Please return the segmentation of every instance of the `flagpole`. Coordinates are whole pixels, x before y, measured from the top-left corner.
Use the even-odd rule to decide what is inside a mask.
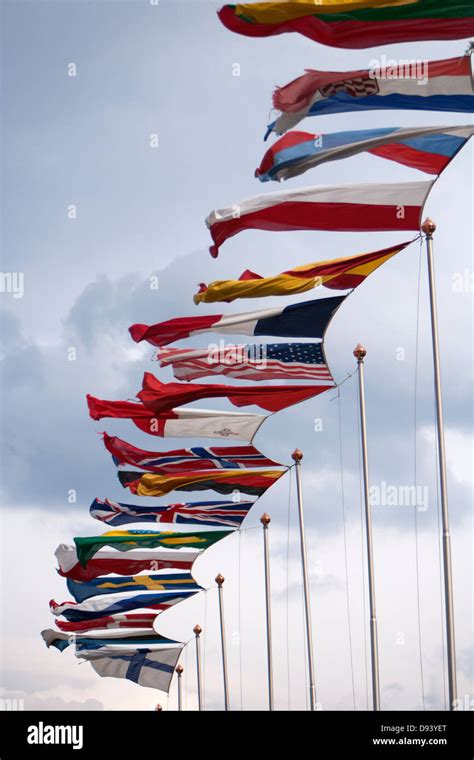
[[[195,635],[196,653],[197,680],[198,702],[199,711],[203,711],[202,688],[202,680],[201,661],[200,640],[200,636],[202,629],[199,624],[196,624],[193,630]]]
[[[184,669],[181,664],[178,664],[176,668],[177,678],[178,701],[178,711],[182,711],[182,674]]]
[[[362,345],[358,344],[353,353],[358,362],[359,399],[360,411],[363,472],[366,536],[368,575],[370,619],[371,662],[372,670],[372,685],[373,711],[380,711],[380,696],[379,671],[377,621],[376,614],[374,573],[371,508],[369,494],[369,477],[367,443],[366,417],[364,371],[364,358],[367,352]]]
[[[295,449],[291,456],[295,463],[295,467],[297,490],[301,554],[303,581],[305,616],[307,646],[309,681],[310,709],[313,712],[316,708],[316,692],[314,671],[313,650],[310,596],[307,563],[306,541],[305,534],[302,491],[301,476],[301,461],[303,457],[303,453],[299,450]]]
[[[448,672],[449,710],[454,710],[454,704],[457,697],[457,684],[454,615],[451,549],[447,487],[446,461],[441,379],[436,291],[433,250],[433,235],[436,230],[436,225],[431,219],[427,218],[421,228],[426,238],[430,304],[435,393],[436,401],[437,435],[437,450],[440,484],[443,533],[443,558],[446,628],[446,637]]]
[[[268,688],[269,711],[274,711],[273,678],[272,645],[271,603],[270,571],[269,550],[268,529],[271,519],[267,513],[264,513],[260,519],[263,527],[264,551],[265,581],[266,615],[267,645]]]
[[[229,698],[228,679],[227,662],[226,645],[223,598],[223,585],[225,578],[219,573],[215,578],[218,588],[219,611],[220,617],[221,647],[222,651],[223,685],[224,683],[224,708],[227,712],[229,709]]]

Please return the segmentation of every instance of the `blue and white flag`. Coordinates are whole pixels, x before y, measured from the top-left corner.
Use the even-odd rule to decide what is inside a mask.
[[[176,647],[152,651],[148,649],[135,649],[125,650],[119,653],[101,654],[100,650],[91,651],[86,649],[82,650],[80,646],[76,647],[76,656],[87,660],[98,674],[103,677],[125,678],[140,685],[167,692],[169,691],[170,683],[183,647],[183,644]]]

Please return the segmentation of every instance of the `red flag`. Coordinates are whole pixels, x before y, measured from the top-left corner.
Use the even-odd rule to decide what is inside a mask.
[[[199,399],[214,397],[227,397],[231,403],[239,407],[253,404],[271,412],[275,412],[318,395],[333,386],[297,385],[275,385],[266,387],[211,384],[177,383],[163,383],[150,373],[144,373],[142,389],[137,395],[145,406],[155,413],[161,413],[179,405],[186,404]]]

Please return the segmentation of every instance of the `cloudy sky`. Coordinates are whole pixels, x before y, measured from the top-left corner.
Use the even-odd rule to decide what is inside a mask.
[[[2,107],[2,271],[24,274],[24,297],[2,292],[2,534],[1,696],[22,699],[26,709],[152,709],[157,702],[176,708],[176,684],[169,696],[125,682],[99,678],[86,663],[80,665],[71,651],[46,650],[39,632],[52,624],[47,601],[68,599],[64,583],[55,573],[54,548],[76,536],[103,532],[87,515],[93,497],[127,501],[97,433],[105,429],[145,448],[166,448],[158,438],[151,441],[126,421],[91,422],[86,409],[85,393],[111,399],[134,398],[144,370],[156,371],[151,348],[133,345],[126,330],[132,322],[152,323],[176,316],[221,312],[221,307],[193,306],[197,282],[238,276],[245,267],[269,276],[297,264],[381,248],[410,238],[410,234],[284,233],[247,232],[227,242],[216,262],[208,255],[207,213],[261,191],[253,173],[264,152],[263,135],[270,116],[272,90],[301,74],[306,67],[335,70],[367,68],[379,57],[438,59],[462,55],[466,42],[424,43],[356,51],[329,49],[292,34],[258,41],[230,34],[214,16],[220,3],[195,0],[98,0],[3,2]],[[371,484],[422,487],[423,502],[416,506],[373,505],[382,705],[383,709],[440,709],[446,704],[432,372],[425,256],[418,242],[380,269],[347,300],[332,323],[326,341],[327,359],[339,384],[356,369],[352,349],[361,340],[367,348],[366,379]],[[310,568],[318,703],[326,710],[368,709],[368,618],[362,534],[356,381],[353,376],[339,389],[269,418],[254,440],[260,450],[286,464],[295,445],[304,451],[303,474]],[[187,642],[197,621],[204,627],[206,705],[210,710],[223,708],[215,574],[224,573],[232,708],[266,708],[263,565],[260,515],[266,510],[272,517],[270,530],[277,709],[306,707],[306,680],[301,582],[293,472],[286,475],[253,509],[241,532],[208,550],[195,564],[195,578],[209,590],[167,612],[159,621],[160,633]],[[425,210],[438,224],[435,241],[452,537],[459,695],[472,694],[471,630],[472,610],[472,145],[453,161],[433,190]],[[418,172],[367,155],[322,166],[287,186],[425,180]],[[325,132],[369,127],[470,124],[469,115],[382,111],[321,117],[303,122],[302,129]],[[186,708],[197,708],[192,641],[183,656]],[[305,300],[300,297],[260,300],[255,309]],[[255,307],[239,301],[223,308],[228,313]],[[212,335],[177,345],[206,345]],[[159,277],[159,290],[149,288],[153,276]],[[215,400],[215,409],[229,408],[224,400]],[[186,442],[169,440],[169,449]],[[159,378],[172,380],[168,369]]]

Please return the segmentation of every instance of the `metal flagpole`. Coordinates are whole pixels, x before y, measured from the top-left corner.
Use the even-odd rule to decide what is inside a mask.
[[[196,624],[193,630],[195,635],[196,653],[197,679],[198,703],[199,711],[203,711],[202,688],[202,678],[201,661],[200,640],[200,636],[202,629],[199,624]]]
[[[228,680],[227,663],[226,646],[223,599],[223,585],[225,578],[219,573],[215,578],[218,588],[219,609],[220,617],[221,644],[222,652],[223,681],[224,685],[224,707],[227,712],[229,709],[229,699]]]
[[[263,527],[264,549],[265,583],[266,611],[267,645],[268,688],[269,710],[273,711],[274,707],[273,684],[272,642],[271,609],[270,567],[269,552],[268,529],[271,519],[267,513],[264,513],[260,519]]]
[[[448,667],[448,683],[450,710],[454,710],[454,704],[457,697],[457,685],[453,596],[451,546],[447,489],[446,462],[440,364],[437,308],[433,250],[433,235],[436,229],[436,225],[429,217],[423,224],[421,228],[426,237],[430,304],[435,390],[437,426],[437,449],[440,483],[443,535],[443,558],[445,602],[447,655]]]
[[[310,703],[310,711],[316,710],[316,692],[314,672],[312,630],[311,616],[310,597],[307,563],[306,542],[305,535],[301,477],[300,471],[303,454],[300,450],[296,449],[292,454],[292,458],[295,463],[299,521],[303,582],[307,646],[308,660],[309,681]]]
[[[369,493],[369,477],[367,443],[365,396],[364,373],[364,358],[367,352],[363,345],[359,344],[353,352],[358,362],[359,398],[360,410],[363,471],[366,535],[370,617],[370,630],[371,652],[373,711],[380,711],[380,694],[377,626],[375,598],[374,570],[372,532],[372,520]]]
[[[178,664],[176,668],[177,678],[178,700],[178,711],[182,711],[182,674],[184,669],[181,664]]]

